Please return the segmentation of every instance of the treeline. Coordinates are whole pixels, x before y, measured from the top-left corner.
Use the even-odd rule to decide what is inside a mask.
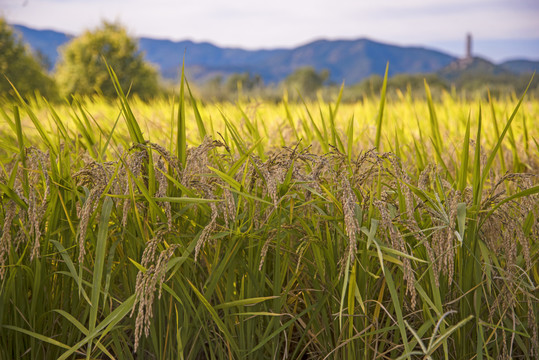
[[[61,49],[60,60],[52,73],[48,73],[46,59],[31,52],[14,32],[4,19],[0,19],[0,97],[16,97],[15,89],[23,96],[44,96],[51,101],[67,99],[76,94],[84,96],[99,95],[115,98],[116,94],[107,65],[113,69],[123,90],[146,100],[172,94],[178,85],[162,80],[157,69],[146,61],[138,48],[136,40],[129,36],[124,27],[116,23],[103,22],[101,26],[75,38]],[[339,92],[342,84],[330,83],[328,70],[318,71],[311,67],[304,67],[296,70],[280,83],[265,83],[260,75],[245,72],[224,76],[215,76],[202,82],[189,84],[197,96],[206,101],[234,101],[241,96],[280,102],[285,92],[291,101],[318,97],[333,99]],[[531,78],[531,74],[521,75],[464,72],[450,78],[434,74],[401,74],[390,77],[388,81],[388,96],[424,96],[426,80],[435,98],[448,91],[471,97],[485,96],[489,90],[492,96],[505,96],[523,92]],[[383,83],[382,75],[374,75],[357,84],[347,84],[343,96],[343,101],[356,101],[379,94]],[[535,78],[530,93],[539,96],[539,79]]]
[[[264,84],[259,75],[246,73],[233,75],[226,78],[217,76],[196,87],[202,99],[217,101],[233,101],[239,97],[246,97],[259,98],[277,102],[281,100],[285,91],[290,100],[299,100],[320,97],[329,102],[339,94],[342,84],[328,82],[328,71],[317,72],[312,68],[308,67],[298,69],[279,84]],[[387,91],[389,97],[402,97],[409,96],[417,99],[426,96],[425,83],[427,83],[434,99],[440,99],[444,93],[450,93],[455,97],[463,97],[468,99],[487,98],[489,93],[491,97],[505,97],[520,94],[524,91],[532,78],[532,74],[515,75],[511,74],[496,74],[478,73],[472,75],[468,74],[449,80],[437,74],[398,74],[388,78]],[[346,85],[342,95],[342,101],[351,102],[362,100],[366,98],[379,96],[383,85],[383,76],[373,75],[359,83],[351,85]],[[539,98],[539,76],[534,76],[528,94]]]
[[[117,96],[107,65],[113,69],[123,89],[144,99],[149,99],[161,94],[162,90],[157,69],[144,60],[143,54],[139,52],[137,42],[128,35],[126,30],[118,24],[105,22],[97,29],[85,32],[62,48],[60,60],[50,75],[45,69],[47,64],[27,48],[4,19],[0,18],[0,73],[4,76],[0,77],[0,96],[5,97],[16,96],[16,91],[25,97],[40,94],[53,101],[68,98],[72,95],[102,95],[108,97]]]

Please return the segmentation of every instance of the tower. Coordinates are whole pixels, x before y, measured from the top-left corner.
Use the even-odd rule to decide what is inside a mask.
[[[471,59],[472,57],[472,37],[471,33],[467,33],[466,38],[466,52],[465,59]]]

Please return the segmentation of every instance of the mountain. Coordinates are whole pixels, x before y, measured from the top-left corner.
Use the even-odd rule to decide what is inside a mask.
[[[345,81],[349,84],[356,83],[373,74],[383,75],[386,63],[390,63],[390,75],[401,73],[428,73],[436,71],[450,64],[456,58],[441,52],[419,47],[407,47],[385,44],[366,39],[348,40],[318,40],[298,47],[287,49],[248,50],[237,48],[222,48],[207,42],[175,41],[142,37],[139,41],[139,47],[147,60],[158,67],[162,76],[167,79],[177,79],[179,71],[184,55],[189,76],[196,81],[203,81],[218,75],[225,77],[237,72],[247,72],[260,75],[266,84],[281,81],[288,75],[300,67],[311,66],[320,71],[326,69],[330,72],[330,81],[339,83]],[[50,63],[52,69],[58,60],[59,54],[58,49],[72,38],[71,35],[49,30],[37,30],[21,25],[13,25],[14,29],[19,32],[32,49],[46,56]]]
[[[266,83],[280,81],[299,67],[311,66],[319,71],[325,69],[330,70],[330,81],[339,82],[356,83],[373,74],[383,74],[388,60],[390,64],[390,74],[405,73],[426,73],[435,71],[451,63],[455,58],[440,52],[416,47],[403,47],[384,44],[365,39],[332,41],[326,40],[318,40],[299,47],[288,49],[258,50],[246,50],[234,48],[221,48],[209,43],[196,43],[189,41],[174,42],[170,41],[141,38],[139,42],[141,50],[145,52],[146,58],[151,62],[159,65],[162,75],[167,78],[177,78],[179,66],[185,53],[186,63],[190,69],[190,75],[201,81],[215,75],[225,76],[239,72],[259,73]]]
[[[500,64],[500,68],[501,67],[513,73],[520,74],[532,73],[539,71],[539,61],[521,60],[510,60],[512,61],[507,61]]]
[[[497,65],[485,59],[478,57],[471,57],[469,58],[459,59],[438,71],[437,74],[446,80],[453,81],[459,78],[466,77],[486,75],[512,75],[513,73],[509,70],[499,65]]]
[[[196,79],[201,80],[217,75],[227,76],[233,73],[244,72],[260,73],[266,82],[270,79],[272,72],[265,69],[263,63],[267,63],[267,59],[286,50],[258,50],[254,51],[235,48],[221,48],[210,43],[204,42],[198,43],[190,41],[181,41],[175,42],[168,40],[160,40],[148,38],[139,38],[139,47],[148,61],[159,66],[161,74],[167,79],[177,79],[184,55],[190,76]]]
[[[20,34],[25,42],[35,51],[45,56],[46,59],[49,64],[49,70],[52,70],[58,59],[59,54],[58,50],[60,46],[68,42],[73,36],[63,33],[50,30],[37,30],[20,25],[12,25],[16,33]]]
[[[492,89],[498,86],[512,86],[522,90],[525,88],[533,72],[539,70],[539,61],[519,60],[506,61],[500,64],[495,64],[485,59],[478,57],[470,57],[468,58],[458,59],[436,72],[436,75],[450,83],[460,85],[467,83],[468,86],[481,83]],[[536,80],[533,84],[538,84]]]
[[[192,80],[201,82],[215,76],[228,76],[234,73],[247,72],[260,75],[266,84],[281,81],[296,69],[306,66],[312,66],[318,71],[329,70],[330,81],[338,83],[344,81],[348,84],[354,84],[374,74],[383,75],[387,61],[390,65],[389,75],[401,74],[436,73],[449,80],[456,78],[464,72],[500,74],[509,73],[525,73],[539,69],[538,62],[522,60],[510,61],[497,65],[479,58],[473,58],[473,62],[462,65],[467,59],[458,59],[442,52],[422,47],[409,47],[386,44],[362,38],[354,40],[317,40],[298,47],[258,50],[248,50],[237,48],[223,48],[207,42],[175,41],[142,37],[139,41],[139,47],[147,60],[158,67],[162,76],[167,79],[178,79],[178,74],[185,54],[187,72]],[[46,56],[50,63],[52,70],[58,59],[58,49],[72,38],[71,35],[49,30],[37,30],[19,25],[13,25],[14,29],[19,32],[32,49]]]

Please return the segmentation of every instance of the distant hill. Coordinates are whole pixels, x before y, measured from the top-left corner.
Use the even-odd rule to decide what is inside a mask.
[[[167,79],[177,79],[182,60],[185,55],[189,77],[193,80],[201,82],[217,75],[225,77],[237,72],[248,72],[260,75],[265,83],[281,82],[285,77],[300,67],[311,66],[318,70],[329,69],[330,81],[338,83],[344,81],[348,84],[354,84],[374,74],[383,75],[387,61],[390,65],[389,76],[404,73],[410,74],[439,72],[446,78],[450,79],[463,69],[452,68],[458,59],[442,52],[422,47],[408,47],[385,44],[367,39],[345,40],[318,40],[298,47],[286,49],[247,50],[238,48],[222,48],[208,42],[175,41],[147,38],[139,38],[139,46],[146,59],[158,67],[162,76]],[[58,49],[72,38],[71,35],[49,30],[37,30],[19,25],[12,25],[33,49],[45,55],[48,59],[52,70],[58,59]],[[520,60],[507,62],[498,66],[492,64],[496,72],[528,72],[530,68],[537,69],[538,62]],[[482,60],[477,63],[477,67],[486,69],[491,63]],[[473,67],[466,71],[475,71]]]
[[[407,73],[428,73],[436,71],[450,64],[456,58],[441,52],[419,47],[405,47],[385,44],[366,39],[348,40],[319,40],[298,47],[287,49],[247,50],[238,48],[222,48],[207,42],[175,41],[146,38],[139,38],[139,46],[147,60],[158,66],[163,77],[169,79],[177,79],[182,60],[185,54],[189,76],[194,80],[203,81],[216,75],[227,76],[233,73],[246,72],[259,74],[266,83],[279,82],[295,70],[304,66],[311,66],[318,70],[328,69],[330,73],[330,81],[339,83],[344,80],[349,84],[356,83],[371,75],[384,73],[386,62],[390,62],[390,74]],[[49,30],[36,30],[22,25],[12,25],[33,49],[43,54],[49,59],[52,70],[58,59],[58,48],[72,39],[71,35]]]
[[[508,83],[513,81],[517,78],[525,79],[529,79],[528,76],[535,71],[539,70],[539,61],[519,60],[508,61],[497,65],[485,59],[477,57],[458,59],[436,72],[438,76],[452,83],[460,83],[471,80],[473,78],[479,81],[487,81],[501,83]]]
[[[50,30],[37,30],[20,25],[12,25],[15,31],[22,35],[24,41],[29,44],[31,48],[45,56],[49,63],[49,70],[52,70],[58,59],[58,48],[64,44],[71,40],[72,36],[67,34]]]
[[[160,66],[161,73],[167,78],[176,78],[179,66],[185,52],[187,65],[192,68],[191,74],[200,80],[216,75],[226,76],[236,72],[248,72],[260,74],[265,82],[279,82],[299,67],[311,66],[318,70],[328,69],[330,73],[330,80],[336,82],[356,83],[373,74],[384,74],[386,62],[390,61],[390,74],[405,73],[426,73],[435,71],[451,63],[455,58],[443,53],[422,48],[397,46],[384,44],[365,39],[328,41],[320,40],[292,49],[248,50],[233,48],[221,48],[208,43],[196,43],[189,41],[177,42],[140,38],[140,47],[145,53],[148,60]]]
[[[198,43],[190,41],[181,41],[175,42],[168,40],[160,40],[148,38],[139,38],[139,47],[144,53],[147,60],[159,66],[161,74],[167,79],[176,79],[185,54],[186,65],[189,69],[190,76],[200,80],[217,75],[227,76],[233,73],[246,72],[259,73],[265,81],[276,80],[272,76],[272,69],[266,69],[263,63],[267,63],[267,59],[287,50],[280,49],[274,50],[247,50],[236,48],[222,48],[207,42]]]
[[[510,60],[512,61],[507,61],[500,64],[500,68],[501,67],[513,73],[520,74],[524,74],[528,73],[539,72],[539,61],[521,60]]]
[[[493,75],[512,75],[511,71],[501,66],[496,65],[489,61],[478,57],[475,57],[467,59],[459,59],[438,71],[437,74],[443,78],[450,81],[456,80],[456,79],[468,76]]]

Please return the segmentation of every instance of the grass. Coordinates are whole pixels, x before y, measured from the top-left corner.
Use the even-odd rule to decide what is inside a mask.
[[[239,99],[237,103],[206,104],[197,100],[183,81],[177,101],[159,99],[149,105],[126,97],[119,87],[117,103],[98,98],[75,98],[72,104],[53,108],[43,99],[2,105],[0,247],[0,358],[233,359],[287,358],[294,359],[534,359],[538,354],[539,215],[539,135],[533,123],[539,113],[539,102],[524,98],[472,103],[446,95],[441,103],[435,103],[428,94],[425,100],[386,98],[384,85],[380,99],[348,104],[320,102],[268,104]]]

